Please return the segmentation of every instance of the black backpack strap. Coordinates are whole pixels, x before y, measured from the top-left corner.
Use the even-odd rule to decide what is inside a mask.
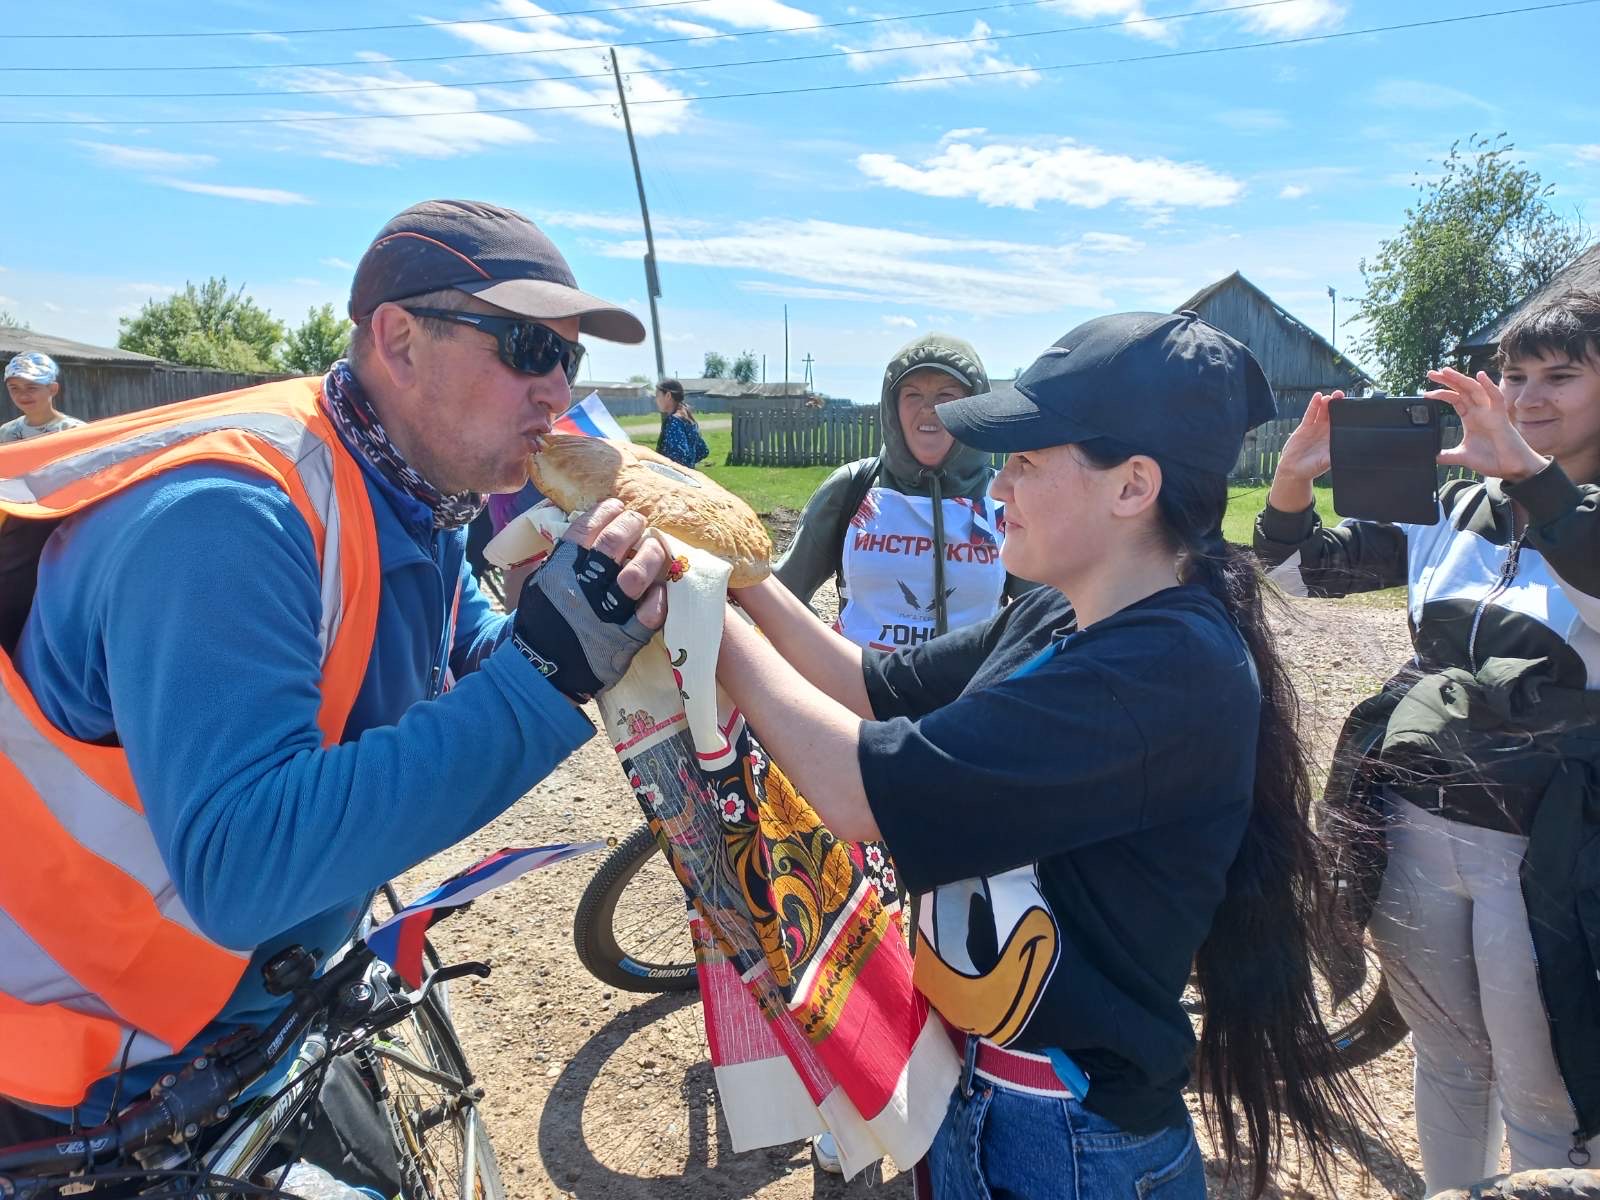
[[[869,460],[862,460],[862,465],[853,475],[840,512],[832,543],[836,557],[834,574],[838,576],[842,571],[842,556],[851,521],[881,474],[883,458],[882,453]]]

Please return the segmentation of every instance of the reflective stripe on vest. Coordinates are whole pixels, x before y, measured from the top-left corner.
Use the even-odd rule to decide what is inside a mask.
[[[78,742],[51,726],[8,658],[0,653],[0,817],[8,831],[7,866],[0,874],[0,1095],[59,1108],[77,1104],[95,1081],[119,1069],[177,1052],[223,1009],[249,961],[250,948],[224,948],[202,933],[183,904],[158,851],[121,749]],[[260,473],[285,490],[311,530],[321,568],[321,704],[317,721],[325,746],[338,741],[364,677],[378,614],[377,532],[362,475],[320,408],[318,380],[291,380],[101,421],[56,435],[0,448],[0,514],[23,518],[66,517],[162,472],[199,462],[228,462]]]

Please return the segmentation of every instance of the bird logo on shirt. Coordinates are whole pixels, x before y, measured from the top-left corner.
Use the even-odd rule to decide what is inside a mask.
[[[896,580],[902,595],[914,611],[931,613],[935,610],[937,603],[936,599],[924,605],[908,585],[903,580]],[[943,599],[947,600],[957,590],[954,585],[944,590]]]

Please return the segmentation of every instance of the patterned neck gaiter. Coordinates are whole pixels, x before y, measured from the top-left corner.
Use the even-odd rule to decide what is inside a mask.
[[[407,462],[392,442],[346,360],[340,359],[330,368],[323,382],[323,392],[329,414],[342,435],[392,485],[427,506],[432,513],[435,529],[468,526],[484,507],[486,497],[476,492],[442,493]]]

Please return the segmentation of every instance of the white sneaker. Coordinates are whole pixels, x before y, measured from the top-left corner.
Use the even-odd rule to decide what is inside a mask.
[[[843,1176],[843,1165],[838,1153],[835,1138],[831,1132],[823,1132],[812,1139],[812,1154],[814,1167],[830,1174]]]

